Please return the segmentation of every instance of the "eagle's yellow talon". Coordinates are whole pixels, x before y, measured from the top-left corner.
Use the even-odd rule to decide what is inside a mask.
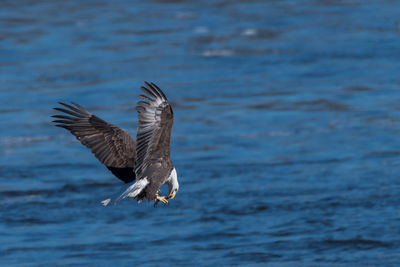
[[[165,204],[169,203],[168,202],[168,201],[165,196],[159,196],[158,192],[157,194],[156,192],[156,197],[154,205],[155,208],[160,201],[164,203]]]

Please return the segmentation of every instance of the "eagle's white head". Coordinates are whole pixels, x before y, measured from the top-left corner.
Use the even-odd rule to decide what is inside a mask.
[[[174,198],[176,194],[179,189],[179,185],[177,175],[176,169],[174,167],[167,181],[168,186],[169,190],[168,198],[171,199],[173,199]]]

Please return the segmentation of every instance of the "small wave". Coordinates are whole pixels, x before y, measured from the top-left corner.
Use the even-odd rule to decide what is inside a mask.
[[[16,193],[15,191],[10,194],[15,196],[12,197],[9,197],[0,201],[0,205],[9,204],[21,203],[25,203],[36,202],[44,199],[43,195],[39,194],[18,195],[15,195],[15,192]],[[9,191],[8,193],[10,193]]]
[[[266,39],[273,38],[277,37],[280,33],[278,32],[265,29],[260,29],[250,28],[246,28],[248,29],[244,29],[241,33],[242,36],[255,38]]]
[[[356,238],[344,239],[326,239],[322,241],[313,243],[313,245],[311,246],[321,249],[325,249],[346,248],[351,249],[349,248],[358,249],[364,249],[366,250],[376,248],[389,248],[394,246],[395,245],[391,243],[378,240],[369,239],[365,239],[361,237],[354,237]]]
[[[209,31],[209,29],[208,28],[203,26],[198,26],[200,27],[196,27],[194,30],[195,33],[203,33],[201,34],[205,33],[208,33]]]
[[[350,109],[348,106],[338,102],[326,99],[315,99],[317,100],[306,101],[302,101],[296,102],[295,106],[298,106],[302,108],[306,111],[349,111]]]
[[[0,109],[0,114],[12,113],[17,112],[22,110],[16,109]]]
[[[0,138],[0,145],[4,144],[5,145],[9,145],[22,144],[40,142],[47,141],[52,139],[54,137],[48,136],[35,136],[33,137],[6,137]]]
[[[207,50],[202,53],[204,57],[229,57],[234,55],[235,54],[234,50],[230,49],[216,49],[214,50]]]
[[[140,35],[159,34],[167,34],[182,31],[182,28],[175,28],[157,29],[153,29],[139,30],[135,30],[128,28],[124,29],[119,29],[114,32],[115,34],[128,35]]]
[[[28,218],[5,218],[4,221],[6,223],[14,225],[14,224],[29,225],[37,225],[52,224],[56,224],[62,222],[58,220],[45,220],[38,218],[30,217],[26,217]]]
[[[184,240],[189,241],[193,241],[212,240],[218,240],[226,238],[232,238],[239,237],[243,236],[243,234],[226,231],[217,231],[219,232],[214,232],[197,234],[193,234],[188,236],[184,238]]]
[[[188,19],[193,19],[198,17],[199,16],[195,13],[191,12],[179,12],[176,14],[176,18],[179,19],[183,20]]]
[[[241,56],[247,56],[262,55],[271,54],[275,53],[275,51],[271,49],[257,49],[243,48],[240,48],[236,49],[225,49],[205,50],[202,54],[203,56],[208,57],[222,57]]]
[[[295,132],[279,131],[274,131],[270,132],[262,132],[252,133],[240,134],[239,137],[244,138],[252,138],[269,137],[275,137],[286,136],[290,136],[295,134]]]
[[[280,258],[283,256],[279,254],[274,254],[266,252],[230,252],[226,254],[225,253],[224,257],[229,258],[234,258],[240,261],[249,261],[257,263],[262,263],[264,264],[274,258]]]
[[[198,147],[183,149],[178,150],[176,151],[183,152],[192,152],[209,151],[214,151],[220,149],[220,147],[218,146],[201,146],[203,147]]]
[[[399,157],[400,153],[400,151],[371,151],[373,152],[369,152],[364,155],[364,158],[386,158]]]
[[[248,108],[252,109],[265,110],[269,110],[282,111],[280,110],[291,111],[289,110],[298,111],[312,112],[321,111],[326,111],[345,112],[350,111],[350,108],[346,105],[342,103],[335,101],[327,99],[317,99],[313,100],[302,101],[292,102],[271,102],[249,105]]]
[[[257,31],[256,29],[248,28],[250,29],[245,29],[242,33],[242,35],[247,36],[253,36],[257,35]]]
[[[364,92],[371,91],[372,89],[372,88],[364,86],[349,86],[351,87],[347,87],[346,86],[345,91],[352,92]]]

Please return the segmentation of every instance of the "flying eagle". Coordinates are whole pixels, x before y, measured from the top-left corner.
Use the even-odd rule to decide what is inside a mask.
[[[64,108],[53,108],[67,115],[53,115],[55,126],[64,128],[71,132],[82,144],[89,148],[98,160],[103,164],[118,178],[126,183],[132,183],[118,198],[101,201],[106,206],[128,197],[134,198],[139,202],[144,200],[150,201],[155,200],[155,207],[159,202],[168,203],[168,199],[173,199],[179,188],[176,171],[170,159],[170,141],[173,122],[173,111],[165,95],[160,88],[153,83],[146,83],[141,88],[145,94],[140,95],[141,100],[137,104],[136,109],[138,113],[138,125],[136,143],[128,133],[114,125],[109,123],[94,115],[85,108],[75,103],[71,105],[59,102]],[[168,184],[169,192],[167,197],[158,195],[160,188],[164,183]]]

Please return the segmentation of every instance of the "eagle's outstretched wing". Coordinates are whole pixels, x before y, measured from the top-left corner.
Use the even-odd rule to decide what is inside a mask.
[[[172,165],[169,158],[170,152],[170,140],[173,121],[173,111],[164,93],[154,84],[145,82],[146,87],[140,87],[146,95],[140,95],[141,101],[139,101],[136,108],[138,112],[138,116],[137,145],[136,149],[137,157],[135,167],[135,171],[137,179],[141,179],[146,170],[147,167],[153,163],[166,163],[172,170]]]
[[[135,142],[127,132],[107,122],[92,114],[83,107],[72,102],[73,106],[59,102],[65,108],[53,108],[56,110],[64,113],[68,115],[54,115],[56,126],[64,128],[68,130],[84,145],[89,148],[99,161],[105,165],[115,176],[126,183],[132,182],[135,178],[134,168],[136,152],[135,149]]]

